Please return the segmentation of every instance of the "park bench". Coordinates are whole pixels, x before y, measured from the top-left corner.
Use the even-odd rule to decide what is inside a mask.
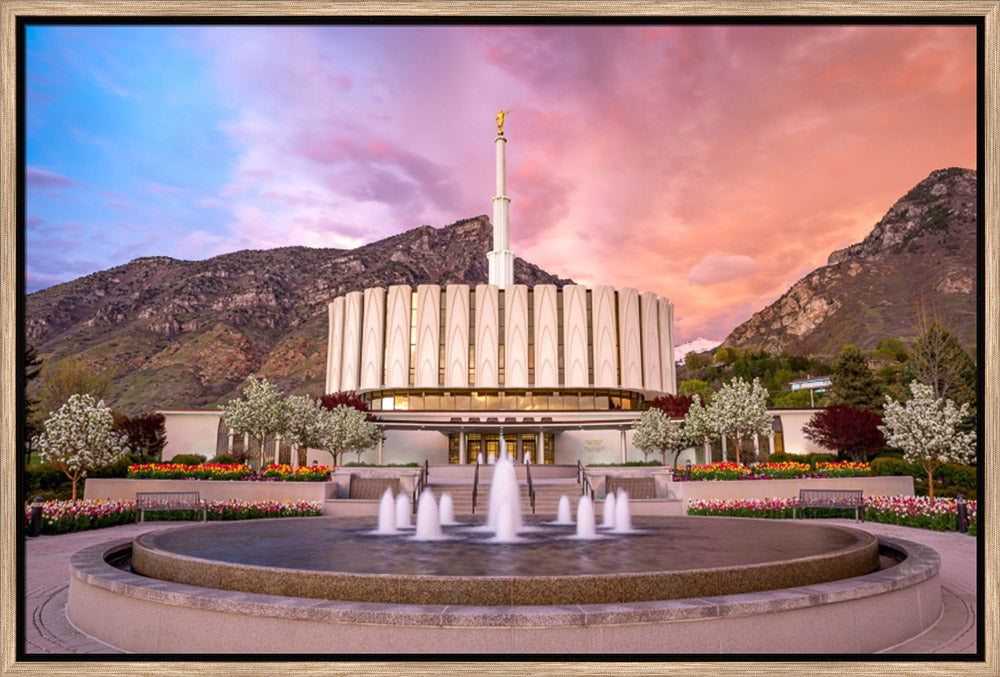
[[[398,477],[388,478],[390,477],[363,477],[356,474],[351,474],[350,478],[349,493],[349,498],[354,499],[380,499],[387,488],[391,489],[394,495],[399,493],[400,487],[400,481]]]
[[[207,521],[207,508],[205,502],[201,500],[199,492],[136,492],[136,522],[144,521],[145,512],[161,511],[190,510],[202,511],[202,521]]]
[[[795,518],[797,509],[802,509],[803,519],[805,516],[804,509],[808,507],[823,508],[854,508],[856,520],[863,521],[863,490],[801,489],[797,504],[793,506],[793,519]]]
[[[606,494],[616,493],[619,488],[623,490],[628,494],[630,499],[656,499],[655,479],[651,477],[615,477],[609,476],[606,478],[605,489]]]

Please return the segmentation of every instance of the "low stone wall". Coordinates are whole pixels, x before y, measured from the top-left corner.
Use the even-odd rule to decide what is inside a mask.
[[[137,492],[197,491],[202,499],[208,501],[242,500],[249,501],[323,501],[332,496],[337,484],[333,482],[288,482],[174,479],[112,479],[93,478],[85,480],[84,499],[134,500]]]
[[[591,486],[597,496],[603,496],[606,492],[607,477],[622,478],[632,478],[653,477],[655,484],[657,498],[669,498],[669,488],[672,477],[671,471],[667,468],[660,466],[644,466],[602,467],[586,467],[586,473]]]
[[[335,492],[330,494],[328,498],[349,499],[350,493],[351,474],[365,479],[384,478],[399,478],[399,491],[412,495],[415,486],[420,473],[420,468],[414,467],[373,467],[340,467],[333,474],[332,479],[335,486]]]
[[[861,489],[865,496],[892,495],[914,496],[913,480],[912,476],[876,476],[872,477],[775,479],[720,481],[716,480],[696,481],[671,481],[666,485],[667,497],[682,501],[686,506],[687,500],[746,500],[772,498],[791,498],[798,497],[800,489]]]

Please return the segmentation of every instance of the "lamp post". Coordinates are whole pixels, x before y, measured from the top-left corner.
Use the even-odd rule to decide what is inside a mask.
[[[44,502],[41,496],[36,496],[31,504],[32,512],[29,536],[38,537],[41,531],[43,508]]]
[[[956,526],[958,533],[967,533],[968,529],[968,509],[964,494],[959,493],[956,497],[956,509],[957,515]]]

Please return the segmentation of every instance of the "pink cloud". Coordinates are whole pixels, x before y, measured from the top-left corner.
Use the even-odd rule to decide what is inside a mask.
[[[695,284],[706,286],[729,281],[735,279],[749,276],[759,270],[761,266],[757,261],[747,255],[725,255],[707,254],[688,272],[687,280]]]
[[[34,188],[43,189],[57,189],[73,187],[80,185],[78,181],[53,172],[36,167],[29,166],[25,168],[25,180],[26,186],[30,189]]]
[[[441,225],[492,210],[494,113],[514,108],[505,126],[512,245],[516,254],[554,273],[584,282],[638,287],[671,297],[678,310],[680,337],[723,334],[782,293],[803,273],[823,264],[831,251],[862,239],[892,203],[933,170],[949,166],[975,167],[975,44],[972,28],[920,26],[574,26],[456,27],[263,30],[236,38],[222,31],[206,31],[206,42],[219,65],[219,81],[240,112],[222,128],[240,150],[228,184],[220,193],[230,210],[233,240],[344,246],[368,242],[426,223]]]
[[[166,185],[154,182],[148,182],[143,184],[143,187],[150,192],[159,195],[177,195],[185,193],[185,189],[178,187]]]

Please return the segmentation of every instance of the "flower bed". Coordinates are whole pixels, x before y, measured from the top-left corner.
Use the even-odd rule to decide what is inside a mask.
[[[79,500],[75,501],[50,501],[43,505],[41,534],[50,535],[108,527],[136,522],[136,505],[134,500]],[[229,500],[207,502],[207,519],[216,521],[288,517],[317,516],[322,514],[322,503],[306,501],[250,501]],[[180,520],[197,519],[201,516],[192,510],[179,510],[153,513],[156,518],[167,520]],[[30,504],[25,506],[25,530],[30,531],[32,508]]]
[[[192,479],[215,480],[239,480],[253,476],[255,472],[247,466],[239,464],[207,464],[195,465],[152,463],[148,464],[134,464],[129,467],[127,477],[131,479]]]
[[[763,463],[757,464],[751,469],[751,473],[757,478],[780,479],[789,479],[807,476],[811,473],[812,468],[808,463],[790,462]]]
[[[286,464],[276,465],[273,464],[266,467],[262,473],[262,477],[275,478],[284,481],[326,481],[332,468],[325,466],[291,466]]]
[[[873,472],[867,463],[859,463],[847,461],[842,462],[820,462],[817,464],[816,471],[819,475],[827,477],[848,477],[871,476]]]
[[[849,477],[871,476],[871,470],[868,465],[851,462],[820,462],[815,471],[809,464],[789,461],[776,463],[762,463],[749,467],[729,462],[714,463],[710,465],[692,465],[690,478],[685,468],[678,467],[674,471],[674,481],[692,481],[715,480],[725,481],[738,480],[816,478]]]
[[[900,496],[873,496],[864,498],[864,519],[868,521],[944,531],[956,531],[957,504],[953,499],[940,498],[931,503],[927,497]],[[793,508],[797,503],[797,498],[779,499],[768,498],[761,500],[711,500],[689,501],[687,515],[792,519]],[[853,509],[838,509],[810,508],[810,515],[829,517],[853,516]],[[968,534],[976,536],[978,523],[976,501],[968,501]]]
[[[691,473],[690,476],[690,481],[709,480],[735,480],[748,475],[751,473],[750,469],[744,466],[729,462],[723,462],[706,465],[694,465],[690,466]],[[686,476],[679,478],[675,474],[675,479],[688,479]]]

